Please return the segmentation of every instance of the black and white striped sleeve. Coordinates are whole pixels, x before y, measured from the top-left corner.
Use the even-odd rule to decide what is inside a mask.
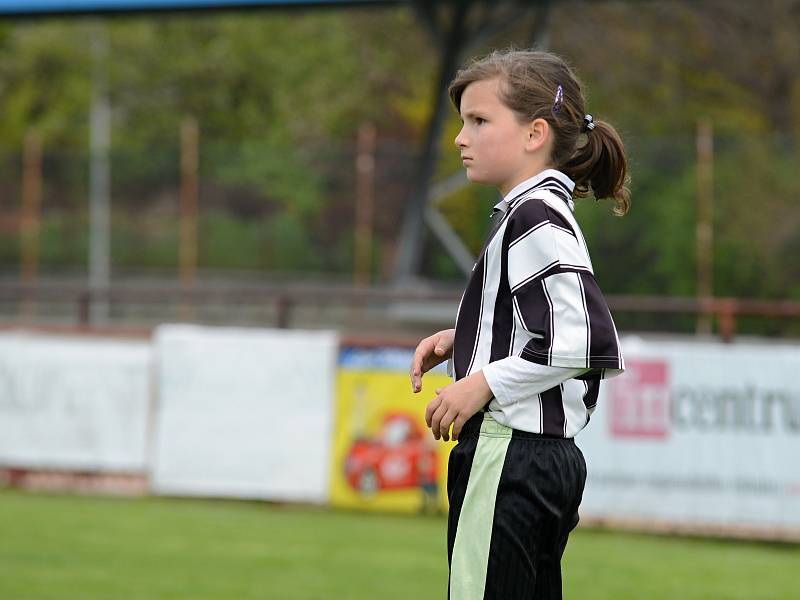
[[[590,369],[583,377],[592,378],[613,376],[623,371],[624,367],[615,326],[606,302],[595,280],[583,237],[573,219],[550,207],[540,199],[532,198],[519,205],[509,216],[507,240],[507,272],[515,323],[528,337],[518,356],[533,363],[551,366]]]

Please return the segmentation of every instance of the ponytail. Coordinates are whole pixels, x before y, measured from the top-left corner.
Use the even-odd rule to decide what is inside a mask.
[[[624,216],[630,208],[630,192],[628,186],[628,167],[622,140],[612,125],[603,121],[595,121],[593,129],[586,132],[586,142],[578,147],[573,155],[561,168],[575,183],[575,197],[584,197],[592,193],[598,201],[607,198],[615,200],[614,214]]]

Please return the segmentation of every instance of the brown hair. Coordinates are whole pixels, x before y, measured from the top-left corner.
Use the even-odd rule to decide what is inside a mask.
[[[499,77],[501,81],[501,99],[517,116],[520,122],[529,122],[541,117],[548,122],[554,135],[551,162],[575,182],[575,197],[584,197],[592,193],[597,199],[610,198],[616,200],[615,215],[624,215],[630,207],[630,193],[628,187],[627,161],[622,141],[613,126],[606,122],[595,120],[593,130],[584,130],[585,102],[579,81],[567,63],[557,55],[541,51],[509,50],[496,51],[477,59],[457,73],[448,90],[452,102],[459,112],[462,94],[470,83]],[[563,99],[559,99],[559,85],[563,93]]]

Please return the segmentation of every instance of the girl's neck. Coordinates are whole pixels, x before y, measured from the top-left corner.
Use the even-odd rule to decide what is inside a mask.
[[[538,175],[546,170],[554,168],[552,165],[538,165],[537,166],[522,172],[517,176],[511,179],[506,183],[500,185],[499,190],[503,198],[507,197],[508,193],[520,184]]]

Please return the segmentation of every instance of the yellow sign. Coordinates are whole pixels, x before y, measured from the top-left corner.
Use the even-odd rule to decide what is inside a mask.
[[[338,373],[336,423],[333,440],[331,484],[331,504],[338,507],[409,512],[438,512],[447,510],[446,482],[447,460],[452,442],[436,441],[424,421],[424,410],[437,389],[453,382],[449,376],[429,372],[423,379],[423,390],[417,394],[412,393],[408,372],[397,371],[340,369]]]

